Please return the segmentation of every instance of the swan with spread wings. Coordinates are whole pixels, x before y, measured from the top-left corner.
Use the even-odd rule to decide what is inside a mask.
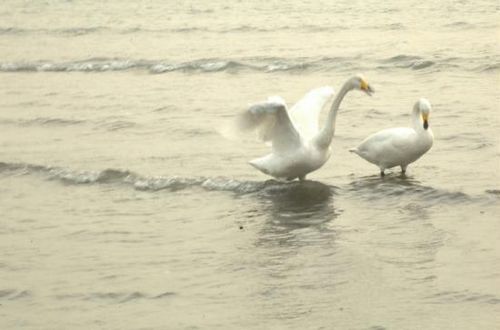
[[[266,156],[252,160],[248,163],[262,172],[279,179],[292,180],[296,178],[300,180],[305,180],[307,174],[321,168],[329,158],[331,153],[330,147],[335,131],[336,119],[340,104],[348,92],[355,89],[364,91],[370,96],[374,91],[362,75],[356,75],[345,82],[333,102],[324,125],[320,130],[319,125],[319,114],[323,108],[333,96],[333,89],[327,86],[315,89],[306,94],[303,98],[288,111],[285,101],[279,97],[270,97],[267,101],[255,104],[237,118],[240,130],[257,130],[261,139],[272,144],[272,152]]]

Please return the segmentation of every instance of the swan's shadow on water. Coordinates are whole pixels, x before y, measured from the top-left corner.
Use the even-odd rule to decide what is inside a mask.
[[[411,207],[415,204],[423,207],[446,203],[453,204],[471,201],[471,197],[461,192],[451,192],[425,185],[413,177],[394,173],[385,176],[373,175],[356,178],[348,184],[339,188],[334,186],[315,181],[305,181],[281,182],[273,180],[266,181],[261,188],[254,196],[261,202],[262,208],[258,212],[267,216],[274,230],[283,230],[287,231],[314,226],[320,227],[334,219],[341,213],[334,208],[334,195],[349,199],[358,199],[377,203],[385,207]]]
[[[320,225],[334,219],[336,215],[333,205],[333,197],[336,188],[316,181],[295,181],[286,183],[273,180],[268,180],[265,184],[264,188],[257,193],[257,197],[264,204],[264,211],[268,212],[271,223],[290,230],[312,226]]]
[[[413,177],[402,174],[393,173],[382,177],[379,175],[373,175],[361,177],[355,179],[342,189],[347,196],[354,198],[360,198],[372,201],[383,200],[386,202],[401,202],[405,197],[409,201],[418,201],[433,204],[441,202],[451,202],[449,203],[463,202],[471,200],[470,196],[461,192],[453,192],[425,185]]]
[[[367,176],[359,177],[350,182],[349,187],[350,190],[358,189],[375,190],[387,188],[387,189],[400,187],[405,188],[415,188],[422,187],[421,182],[417,180],[410,176],[407,176],[403,174],[387,174],[383,177],[379,175],[371,175]]]

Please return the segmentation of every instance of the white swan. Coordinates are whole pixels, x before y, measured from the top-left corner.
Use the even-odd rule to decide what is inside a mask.
[[[432,147],[433,141],[433,134],[429,126],[428,120],[431,109],[431,105],[427,99],[421,98],[415,103],[412,113],[412,118],[413,128],[405,127],[386,129],[373,134],[368,137],[357,147],[350,150],[369,162],[379,166],[381,175],[383,177],[385,169],[391,168],[395,166],[400,166],[403,174],[405,173],[408,165],[415,161],[428,151]]]
[[[296,178],[304,181],[307,174],[320,168],[330,157],[330,146],[335,130],[336,118],[340,103],[348,92],[354,89],[365,91],[369,96],[374,91],[361,75],[357,75],[346,81],[337,95],[332,105],[325,124],[320,131],[318,125],[319,114],[324,106],[329,100],[333,94],[333,89],[329,87],[324,87],[313,90],[307,94],[288,112],[285,102],[280,97],[270,97],[267,102],[258,103],[252,106],[238,118],[240,130],[259,129],[261,139],[272,142],[272,153],[260,158],[252,160],[248,163],[264,173],[279,179],[292,180]]]

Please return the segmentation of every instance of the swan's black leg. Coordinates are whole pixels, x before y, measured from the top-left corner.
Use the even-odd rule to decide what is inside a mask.
[[[385,176],[384,170],[381,170],[380,172],[380,176],[383,177]]]
[[[302,176],[300,176],[298,177],[300,181],[305,181],[306,176],[304,175]]]

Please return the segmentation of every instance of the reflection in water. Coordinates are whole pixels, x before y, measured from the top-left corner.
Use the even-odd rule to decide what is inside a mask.
[[[382,178],[378,175],[373,175],[354,179],[344,190],[354,197],[361,198],[371,201],[383,202],[385,206],[389,207],[397,205],[404,201],[408,202],[408,197],[413,202],[423,202],[428,206],[444,202],[453,204],[456,203],[468,202],[472,200],[470,196],[461,192],[451,192],[424,185],[419,181],[411,177],[402,175],[388,175]],[[404,200],[400,198],[403,195],[407,196]]]
[[[253,289],[259,300],[258,314],[265,319],[278,317],[284,320],[297,318],[297,316],[310,312],[310,307],[320,294],[327,292],[334,293],[337,287],[345,282],[343,276],[345,269],[342,264],[347,260],[338,253],[336,242],[336,231],[327,225],[336,215],[333,204],[334,187],[312,181],[282,183],[268,180],[264,189],[258,192],[256,196],[260,203],[259,213],[264,217],[254,243],[253,253],[259,270],[256,283]],[[279,305],[279,313],[275,310]]]
[[[326,222],[334,218],[335,214],[332,202],[333,190],[334,188],[319,182],[311,181],[307,181],[301,182],[298,181],[289,183],[276,183],[269,185],[259,193],[259,196],[268,207],[271,217],[272,223],[291,229],[311,226]]]
[[[389,174],[383,177],[379,175],[372,175],[360,177],[350,183],[351,188],[366,189],[374,189],[388,187],[401,187],[405,188],[412,187],[417,187],[421,186],[420,182],[412,177],[404,175],[393,174]]]
[[[377,251],[377,260],[383,263],[384,267],[392,267],[393,271],[398,271],[401,278],[406,280],[413,285],[429,285],[436,277],[436,267],[435,262],[438,251],[442,248],[446,236],[445,232],[435,226],[432,220],[433,210],[429,210],[431,205],[444,203],[455,204],[471,198],[467,195],[457,192],[450,192],[424,185],[416,179],[402,175],[389,175],[382,178],[377,175],[358,178],[345,187],[347,194],[350,198],[359,198],[358,202],[368,206],[365,211],[359,210],[360,216],[366,216],[367,221],[357,224],[369,229],[370,234],[364,241],[371,251]]]
[[[283,183],[272,180],[265,183],[266,187],[257,193],[262,206],[259,212],[266,219],[262,226],[256,245],[271,248],[271,254],[283,257],[297,253],[297,248],[304,246],[316,246],[325,242],[331,243],[334,239],[334,232],[324,225],[336,217],[333,203],[334,187],[313,181]],[[279,251],[273,248],[280,246]]]

